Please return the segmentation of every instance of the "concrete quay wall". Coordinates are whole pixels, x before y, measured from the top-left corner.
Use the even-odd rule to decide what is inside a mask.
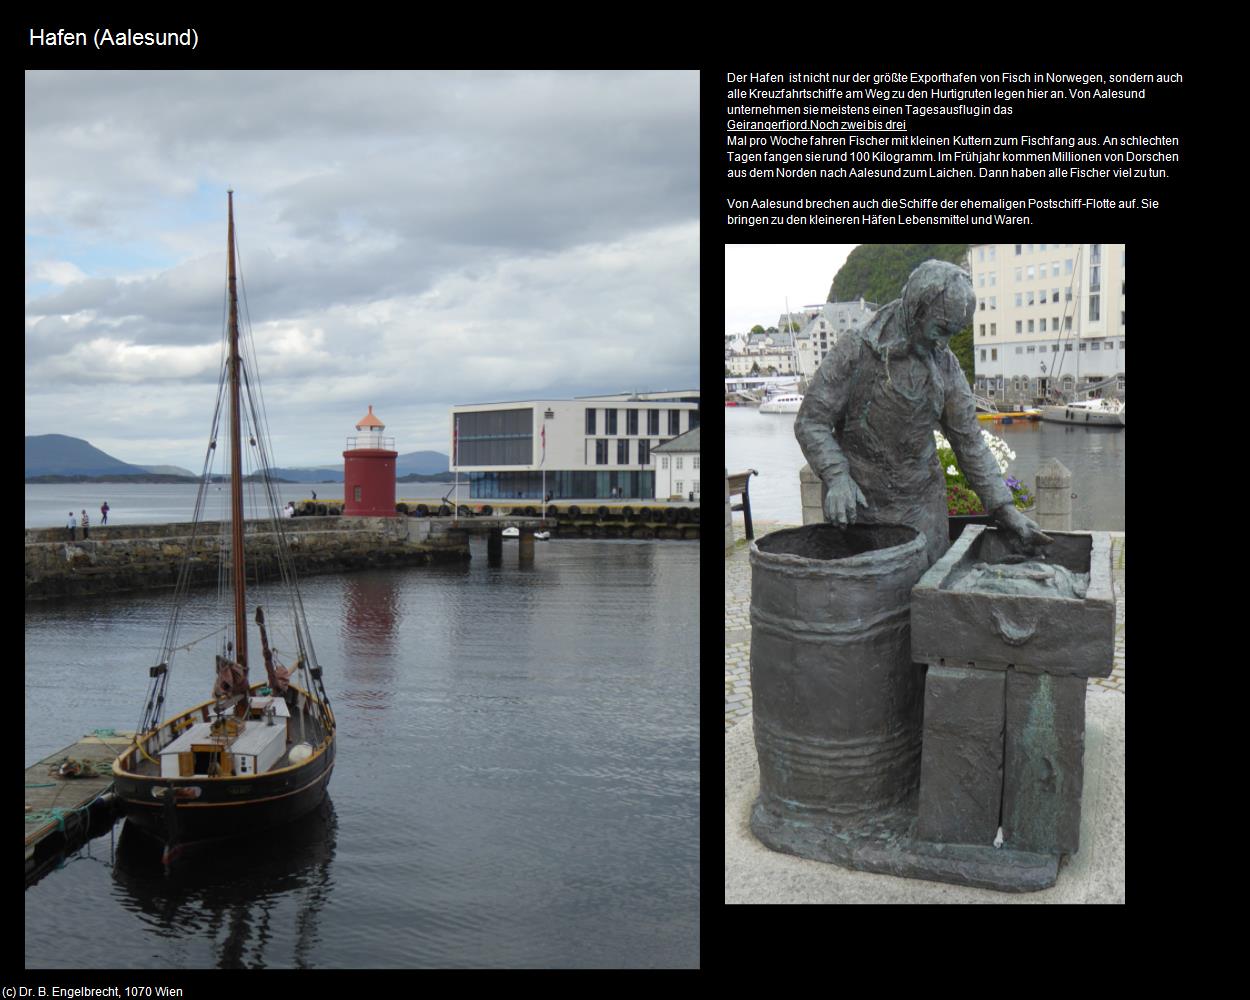
[[[217,582],[219,555],[223,542],[221,523],[201,523],[193,539],[191,523],[93,527],[88,538],[69,541],[67,529],[30,529],[25,532],[25,598],[33,600],[175,586],[187,553],[193,585]],[[406,518],[326,517],[289,518],[282,523],[297,574],[308,575],[381,566],[417,565],[469,559],[468,541],[462,534],[435,538]],[[277,537],[269,521],[248,521],[244,530],[248,562],[266,576],[277,574]]]

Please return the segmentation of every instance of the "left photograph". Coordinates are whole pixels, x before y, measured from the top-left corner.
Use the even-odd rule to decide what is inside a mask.
[[[694,72],[35,72],[25,75],[25,960],[27,968],[695,968],[699,966],[699,575],[700,497],[698,74]]]

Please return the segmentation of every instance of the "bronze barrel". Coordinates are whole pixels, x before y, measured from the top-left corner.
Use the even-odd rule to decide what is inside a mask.
[[[760,770],[760,792],[751,825],[770,847],[778,829],[816,824],[834,831],[861,828],[911,799],[918,789],[925,671],[910,660],[910,591],[927,567],[925,534],[902,525],[853,525],[847,528],[819,524],[774,532],[752,543],[751,668],[754,731]]]

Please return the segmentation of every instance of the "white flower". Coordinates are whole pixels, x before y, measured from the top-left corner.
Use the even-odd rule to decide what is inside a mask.
[[[951,465],[947,467],[946,472],[951,475],[958,475],[958,471],[955,465]]]

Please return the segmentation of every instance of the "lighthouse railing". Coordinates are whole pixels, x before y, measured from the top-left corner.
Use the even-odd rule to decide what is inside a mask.
[[[346,450],[371,449],[381,449],[394,450],[395,441],[394,437],[383,437],[379,435],[366,435],[357,437],[350,437],[346,439]]]

